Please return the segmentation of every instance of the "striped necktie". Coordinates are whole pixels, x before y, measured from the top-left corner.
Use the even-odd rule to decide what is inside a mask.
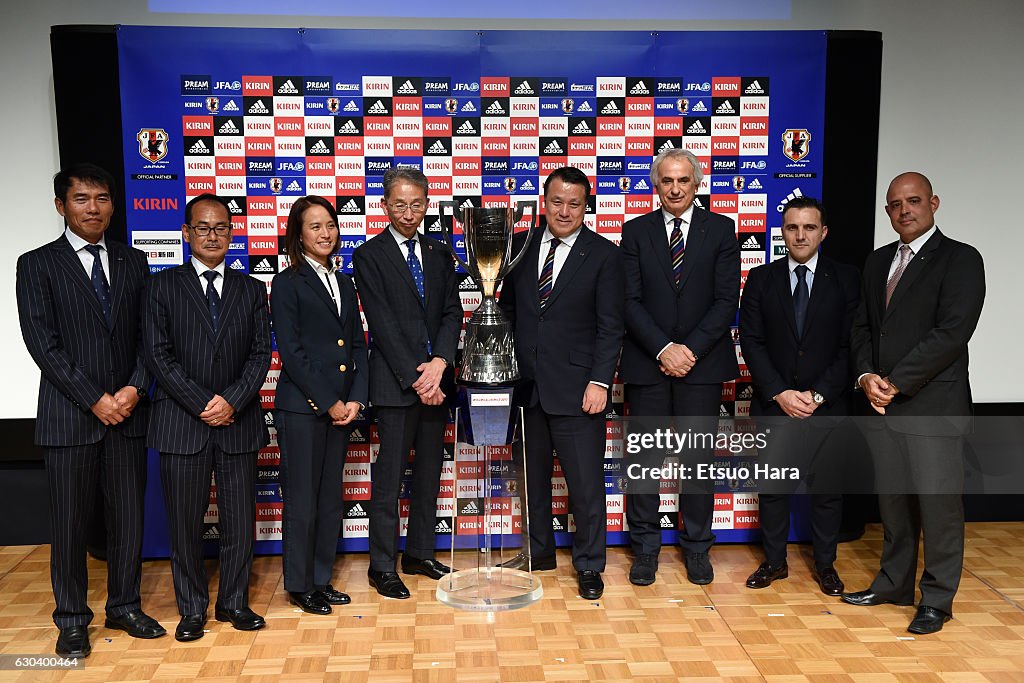
[[[554,259],[557,247],[561,243],[559,239],[553,238],[550,242],[549,250],[546,256],[540,275],[538,282],[538,286],[539,300],[542,307],[545,305],[553,287],[553,273]]]
[[[679,217],[673,218],[673,229],[670,236],[670,247],[674,277],[676,285],[680,284],[682,268],[682,263],[684,252],[684,242],[681,230],[682,219]]]

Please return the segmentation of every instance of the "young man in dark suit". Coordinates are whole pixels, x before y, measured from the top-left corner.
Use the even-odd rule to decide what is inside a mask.
[[[603,593],[602,573],[606,563],[606,511],[604,487],[605,416],[623,335],[623,272],[620,252],[611,242],[583,226],[591,186],[585,174],[571,166],[553,170],[544,183],[545,230],[535,232],[521,264],[504,282],[499,304],[514,326],[517,358],[525,390],[525,441],[528,466],[529,516],[532,568],[554,569],[555,550],[551,503],[552,449],[556,450],[568,485],[570,506],[577,527],[573,541],[573,564],[577,572],[580,597],[597,600]],[[522,248],[523,232],[514,241],[513,254]]]
[[[124,630],[134,637],[152,638],[164,635],[166,630],[140,609],[141,554],[146,466],[144,440],[150,379],[139,348],[141,308],[148,267],[143,253],[105,238],[114,207],[114,180],[105,170],[91,164],[77,164],[54,176],[55,207],[66,223],[62,237],[19,257],[16,289],[21,329],[29,352],[41,370],[35,441],[44,448],[50,497],[51,539],[51,577],[56,605],[53,618],[60,632],[55,652],[67,657],[87,657],[91,651],[87,627],[94,616],[87,602],[86,530],[96,490],[102,490],[108,522],[108,591],[105,626]]]
[[[782,232],[789,256],[751,270],[744,288],[740,317],[740,340],[755,392],[750,411],[752,416],[805,418],[848,415],[851,390],[850,380],[849,334],[859,295],[859,276],[855,268],[818,254],[819,246],[828,233],[823,206],[813,197],[796,197],[786,205],[782,218]],[[845,587],[834,568],[842,511],[842,496],[837,490],[811,494],[811,522],[814,562],[814,578],[825,595],[840,595]],[[747,588],[764,588],[788,575],[786,544],[789,535],[790,495],[763,492],[759,495],[761,535],[766,559],[746,581]],[[816,458],[815,465],[827,459],[828,424],[818,428],[779,422],[765,452],[769,461],[787,459],[787,452],[795,448]]]
[[[621,244],[626,272],[626,335],[619,372],[630,416],[684,416],[695,431],[714,432],[720,410],[722,383],[737,378],[739,370],[730,330],[735,320],[739,297],[740,259],[733,220],[694,206],[694,199],[704,177],[697,159],[689,151],[674,149],[659,154],[653,162],[651,175],[662,207],[623,225]],[[698,482],[692,489],[680,491],[681,541],[689,581],[698,584],[709,584],[714,578],[709,552],[715,538],[711,531],[714,495],[710,482]],[[658,492],[627,494],[626,512],[635,559],[630,571],[630,582],[645,586],[654,583],[661,544]],[[711,449],[694,449],[686,455],[687,461],[711,462]]]
[[[919,634],[937,633],[952,616],[952,605],[962,572],[964,547],[963,476],[963,437],[973,410],[968,375],[968,343],[978,323],[985,296],[984,264],[976,248],[946,237],[935,224],[934,215],[940,203],[928,179],[918,172],[900,173],[888,186],[885,209],[900,239],[873,252],[865,263],[861,301],[853,325],[851,344],[857,382],[875,411],[886,416],[885,426],[872,434],[877,466],[885,477],[878,499],[885,535],[879,571],[868,590],[843,595],[843,600],[855,605],[913,604],[919,537],[924,536],[924,571],[920,580],[921,600],[907,631]]]
[[[172,574],[180,620],[174,635],[179,642],[202,638],[209,600],[208,581],[202,554],[203,518],[209,502],[211,472],[215,472],[221,546],[220,579],[214,617],[241,630],[258,630],[266,621],[248,607],[248,584],[252,561],[255,518],[255,486],[257,451],[269,441],[259,397],[271,361],[270,336],[266,288],[260,281],[227,268],[224,261],[231,239],[231,216],[222,199],[205,193],[186,204],[183,237],[193,252],[189,262],[153,276],[147,300],[145,335],[147,362],[157,381],[146,444],[160,452],[161,477],[170,532]]]
[[[385,597],[403,599],[411,595],[396,571],[399,487],[411,448],[415,448],[413,493],[402,569],[405,574],[421,574],[437,580],[451,569],[434,558],[436,505],[443,459],[443,441],[448,412],[445,402],[452,389],[452,372],[463,315],[452,255],[446,246],[420,232],[427,205],[428,181],[421,171],[408,168],[394,168],[385,173],[383,207],[391,222],[389,228],[357,248],[353,255],[354,275],[371,337],[369,395],[377,418],[380,446],[371,477],[369,582]]]

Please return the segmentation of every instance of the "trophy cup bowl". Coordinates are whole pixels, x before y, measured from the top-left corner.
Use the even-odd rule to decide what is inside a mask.
[[[514,384],[520,377],[517,364],[511,324],[497,306],[495,293],[500,282],[520,261],[528,248],[530,237],[536,224],[537,201],[518,201],[515,207],[490,208],[460,207],[453,201],[443,201],[439,203],[440,218],[445,238],[456,258],[482,292],[482,300],[467,322],[459,382],[469,386],[497,387]],[[512,239],[515,225],[522,217],[526,207],[531,207],[531,222],[522,249],[513,258],[512,251]],[[455,252],[453,235],[456,223],[461,224],[466,250],[465,261]],[[445,208],[451,208],[451,218],[446,213]]]

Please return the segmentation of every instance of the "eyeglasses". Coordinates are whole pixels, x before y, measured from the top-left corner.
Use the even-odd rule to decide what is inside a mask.
[[[394,203],[388,203],[388,207],[393,211],[399,214],[404,214],[406,211],[411,209],[414,214],[418,214],[423,213],[426,209],[426,204],[418,202],[407,204],[403,202],[398,202]]]
[[[232,225],[218,225],[214,226],[200,225],[198,226],[188,225],[189,228],[201,237],[208,237],[212,230],[218,237],[228,236],[232,229]]]

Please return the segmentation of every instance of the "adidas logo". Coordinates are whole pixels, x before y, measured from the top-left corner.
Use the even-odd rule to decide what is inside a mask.
[[[436,140],[426,151],[431,154],[445,154],[449,152],[441,140]]]
[[[349,201],[343,205],[338,208],[338,213],[360,213],[360,208],[354,199],[349,199]]]
[[[367,111],[368,114],[387,114],[388,110],[381,100],[378,99]]]
[[[239,270],[244,271],[245,267],[243,263],[238,259],[234,259],[231,263],[229,267],[233,270]]]
[[[461,209],[470,208],[475,208],[475,206],[471,200],[467,199],[466,201],[461,204],[459,208]]]
[[[298,90],[295,86],[290,79],[288,79],[278,88],[277,93],[280,94],[298,94]]]
[[[764,90],[757,80],[754,80],[751,84],[750,83],[744,91],[744,95],[753,95],[764,94]]]
[[[536,189],[534,185],[531,180],[527,179],[520,186],[520,191],[531,191]]]
[[[462,508],[462,514],[479,514],[479,509],[475,501],[476,500],[472,500]]]
[[[490,105],[489,105],[485,111],[485,114],[492,115],[505,115],[506,111],[501,105],[500,101],[495,101]]]
[[[416,94],[417,92],[411,81],[407,80],[397,89],[397,94]]]
[[[704,209],[705,207],[699,198],[695,197],[694,200],[694,204],[696,207]]]
[[[715,113],[718,114],[732,114],[736,112],[729,100],[725,100],[716,108]]]
[[[252,267],[252,273],[273,273],[274,271],[273,267],[267,259],[263,257],[257,264]]]
[[[557,517],[552,517],[552,529],[556,531],[560,531],[565,530],[561,522]]]
[[[601,114],[609,115],[610,114],[621,114],[621,111],[614,100],[607,103],[601,110]]]
[[[673,528],[673,523],[671,519],[668,515],[663,515],[660,521],[660,526],[663,528]]]
[[[223,106],[222,111],[239,111],[239,107],[234,100],[230,100]]]
[[[748,189],[763,189],[763,187],[759,180],[755,177],[748,185]]]
[[[515,88],[514,93],[516,95],[526,96],[535,95],[536,93],[527,81],[523,81]]]
[[[590,129],[585,120],[578,123],[573,129],[573,134],[591,134],[593,131]]]
[[[231,134],[240,132],[238,128],[233,121],[229,119],[217,131],[222,134]]]
[[[292,180],[290,184],[287,186],[286,190],[290,192],[301,191],[302,187],[296,180]]]
[[[350,100],[348,104],[346,104],[342,111],[349,112],[354,112],[359,110],[358,106],[354,100]]]
[[[720,404],[720,410],[719,417],[730,417],[730,415],[727,409],[724,404]]]
[[[697,120],[687,128],[686,133],[693,135],[705,134],[708,132],[702,124],[700,120]]]
[[[697,101],[697,103],[692,106],[691,109],[692,112],[706,112],[707,108],[703,101]]]
[[[367,513],[360,503],[357,502],[350,510],[347,516],[351,518],[352,517],[366,517]]]
[[[741,248],[749,250],[752,249],[757,249],[761,246],[757,239],[752,235],[742,243]]]
[[[649,95],[650,91],[644,82],[642,80],[635,84],[628,94],[632,95]]]
[[[593,109],[588,101],[584,101],[577,109],[577,112],[592,112]]]
[[[435,533],[451,533],[451,528],[446,519],[442,519],[441,521],[437,523],[435,529]]]
[[[788,202],[795,198],[803,196],[802,190],[798,187],[788,194],[780,203],[777,208],[780,213],[784,212],[784,208]]]
[[[741,391],[737,393],[736,398],[740,400],[748,400],[752,399],[754,393],[751,385],[747,384]]]
[[[216,539],[219,538],[219,531],[217,526],[213,526],[203,534],[203,539],[206,540]]]
[[[248,110],[248,114],[265,114],[270,113],[268,109],[261,99],[259,99],[250,106]]]
[[[564,152],[556,140],[553,140],[544,148],[543,153],[548,155],[552,155],[563,154]]]
[[[355,125],[353,121],[350,119],[343,125],[338,129],[338,134],[353,134],[358,133],[358,129]]]
[[[641,178],[640,180],[636,182],[634,186],[634,190],[650,190],[650,186],[648,184],[645,179]]]
[[[199,139],[190,147],[189,152],[191,154],[206,154],[210,152],[209,148],[205,145],[202,139]]]
[[[467,101],[461,108],[461,112],[476,112],[476,107],[472,101]]]
[[[229,210],[232,214],[241,214],[242,210],[239,206],[236,200],[233,199],[228,202],[227,206]]]
[[[330,150],[321,138],[319,141],[310,148],[310,152],[316,154],[323,154],[330,153]]]
[[[464,121],[455,132],[466,135],[474,135],[478,132],[470,121]]]
[[[675,145],[673,144],[671,140],[666,140],[664,144],[658,149],[658,153],[660,153],[671,149],[675,149]]]

